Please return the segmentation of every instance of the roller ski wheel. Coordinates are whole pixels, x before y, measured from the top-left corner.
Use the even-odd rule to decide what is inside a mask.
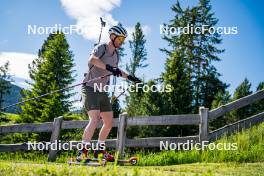
[[[136,165],[138,162],[138,158],[136,157],[132,157],[127,160],[117,160],[117,163],[120,164],[127,164]],[[94,159],[91,159],[91,161],[95,161],[98,162],[100,161],[96,158],[92,158]],[[102,159],[106,162],[115,162],[115,160],[113,160],[107,161],[106,159]]]
[[[128,163],[132,165],[136,165],[138,162],[138,158],[136,157],[132,157],[127,160],[118,160],[118,163],[123,163],[121,164]]]

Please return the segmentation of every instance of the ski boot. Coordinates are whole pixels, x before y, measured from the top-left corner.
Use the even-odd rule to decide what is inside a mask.
[[[94,150],[94,158],[97,159],[98,159],[98,155],[101,154],[103,154],[103,159],[109,162],[114,162],[115,161],[114,156],[110,154],[104,150]]]
[[[77,162],[81,162],[84,158],[85,160],[85,162],[89,162],[91,160],[88,155],[89,151],[89,149],[88,151],[86,147],[83,147],[83,149],[79,150],[77,156],[76,155],[76,160]]]

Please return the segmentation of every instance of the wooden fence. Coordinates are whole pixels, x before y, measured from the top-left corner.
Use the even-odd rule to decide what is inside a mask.
[[[113,126],[118,128],[117,133],[117,139],[112,139],[106,140],[106,146],[114,148],[119,152],[119,157],[124,158],[124,151],[125,147],[160,147],[160,141],[165,141],[177,143],[181,142],[182,143],[192,140],[195,142],[208,141],[214,141],[226,134],[228,135],[251,127],[264,121],[264,112],[260,113],[248,118],[244,119],[211,132],[208,131],[209,122],[216,119],[233,110],[241,108],[264,98],[264,89],[255,93],[232,102],[210,111],[208,108],[200,107],[199,114],[172,115],[128,117],[125,113],[120,115],[119,118],[114,119]],[[199,134],[195,136],[177,137],[154,137],[131,139],[126,138],[126,128],[130,126],[142,126],[144,125],[199,125]],[[60,131],[63,129],[68,129],[85,128],[89,121],[85,120],[81,121],[63,121],[63,117],[54,118],[54,122],[49,122],[38,124],[20,124],[4,126],[0,126],[0,134],[9,133],[34,132],[51,132],[50,142],[59,141],[60,137]],[[21,144],[0,144],[0,152],[10,152],[22,150],[28,150],[27,143]],[[50,150],[48,156],[48,161],[55,161],[57,152],[56,150]],[[99,123],[98,129],[102,126],[102,122]],[[79,143],[77,140],[73,144]]]

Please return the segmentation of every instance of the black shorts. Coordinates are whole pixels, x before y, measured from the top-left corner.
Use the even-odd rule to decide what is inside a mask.
[[[100,112],[105,112],[112,111],[112,106],[109,98],[107,92],[101,92],[97,91],[95,92],[93,88],[88,86],[84,86],[83,84],[82,89],[82,102],[84,107],[87,112],[91,110],[100,110]]]

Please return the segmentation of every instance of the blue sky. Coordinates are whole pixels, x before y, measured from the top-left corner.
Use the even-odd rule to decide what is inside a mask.
[[[32,60],[48,35],[27,35],[28,25],[47,26],[53,26],[58,23],[64,26],[75,25],[87,25],[87,23],[92,23],[98,26],[99,22],[98,18],[100,15],[108,17],[108,26],[119,21],[131,31],[132,27],[139,21],[144,27],[146,33],[148,58],[148,67],[138,71],[138,76],[143,76],[147,79],[158,77],[164,69],[164,65],[166,56],[158,50],[168,45],[162,38],[159,30],[160,24],[167,23],[174,15],[170,8],[176,1],[165,0],[136,0],[132,1],[126,0],[101,0],[91,4],[89,0],[63,0],[59,1],[51,0],[40,1],[30,0],[0,0],[0,24],[1,28],[0,39],[0,64],[6,60],[10,60],[11,64],[11,72],[14,76],[17,84],[23,86],[22,80],[27,78],[27,71],[26,64]],[[264,6],[264,2],[259,0],[253,3],[248,0],[211,0],[212,9],[219,21],[218,26],[238,26],[238,35],[222,35],[223,43],[218,47],[226,50],[223,54],[219,55],[222,61],[215,64],[218,70],[222,75],[221,79],[225,82],[230,84],[229,92],[233,93],[234,89],[247,77],[252,84],[252,90],[255,90],[258,83],[264,80],[263,74],[264,64],[264,55],[263,51],[264,45],[264,15],[261,8]],[[78,76],[76,79],[76,83],[81,81],[83,73],[87,70],[87,60],[94,43],[98,36],[90,32],[89,34],[78,35],[74,34],[66,36],[74,55],[74,59]],[[182,1],[181,2],[184,7],[196,4],[198,0]],[[130,59],[130,55],[128,49],[128,45],[126,44],[127,55],[123,60],[123,64]]]

